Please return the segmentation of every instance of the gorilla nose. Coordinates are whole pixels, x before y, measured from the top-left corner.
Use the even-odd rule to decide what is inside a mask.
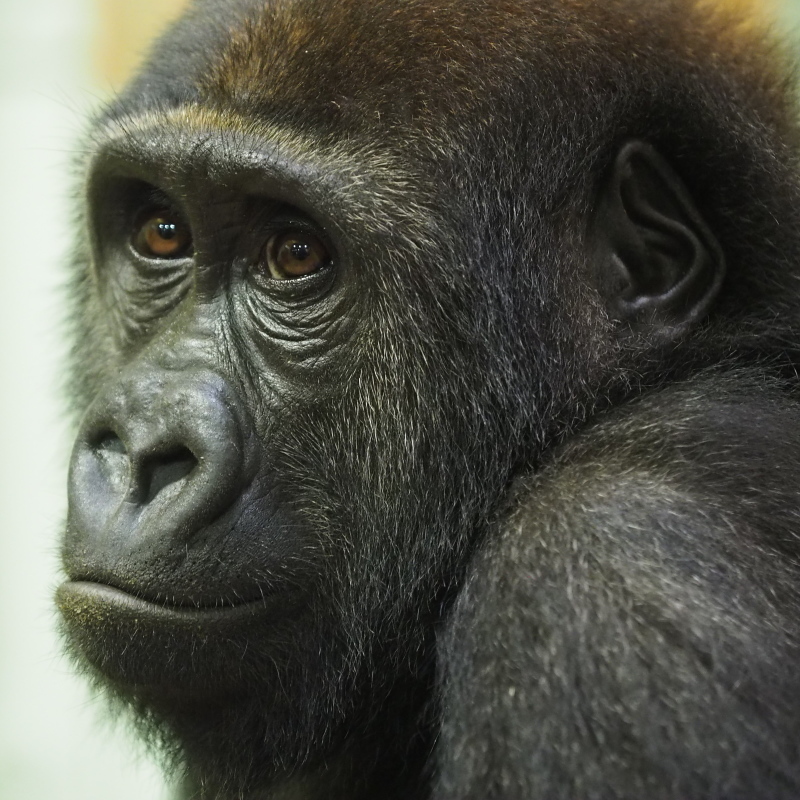
[[[130,452],[113,430],[103,434],[95,447],[90,449],[89,456],[103,466],[109,488],[120,497],[125,497],[131,503],[149,507],[162,491],[166,492],[165,497],[180,491],[200,462],[189,447],[166,440],[162,443],[155,443],[150,447],[134,447]]]
[[[166,373],[122,380],[92,405],[85,418],[74,449],[70,468],[69,529],[87,543],[101,539],[105,547],[119,552],[133,545],[133,540],[156,539],[171,545],[187,543],[196,532],[223,513],[241,493],[246,471],[245,443],[248,439],[234,395],[222,378],[206,371],[189,377],[184,371],[179,377]]]

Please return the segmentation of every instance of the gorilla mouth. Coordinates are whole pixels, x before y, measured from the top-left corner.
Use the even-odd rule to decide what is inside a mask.
[[[148,599],[108,584],[87,580],[67,580],[56,590],[56,601],[68,627],[87,625],[94,629],[123,626],[137,629],[148,628],[154,632],[181,629],[205,634],[222,633],[241,628],[253,620],[263,621],[264,617],[281,613],[277,597],[269,594],[253,599],[233,603],[227,598],[209,602],[185,603]]]
[[[69,622],[71,617],[101,614],[114,616],[119,619],[134,616],[137,622],[195,625],[200,624],[206,629],[215,627],[216,622],[226,625],[260,616],[273,610],[275,600],[270,594],[259,595],[258,599],[244,599],[231,602],[229,598],[220,598],[216,601],[188,602],[149,599],[109,584],[90,580],[67,580],[59,587],[56,594],[58,606]]]

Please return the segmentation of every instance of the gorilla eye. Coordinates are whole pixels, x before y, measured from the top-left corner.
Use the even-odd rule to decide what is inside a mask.
[[[272,278],[279,280],[289,280],[306,276],[318,272],[330,263],[331,257],[325,245],[315,235],[291,231],[279,233],[271,237],[268,241],[265,248],[266,263]]]
[[[168,208],[154,210],[150,208],[142,214],[136,224],[132,240],[133,247],[140,255],[153,259],[176,259],[185,256],[191,248],[192,242],[191,232],[187,223],[175,212]]]

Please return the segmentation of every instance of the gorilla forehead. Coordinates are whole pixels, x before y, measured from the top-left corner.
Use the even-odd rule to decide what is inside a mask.
[[[711,50],[709,62],[743,41],[739,30],[735,41],[726,38],[716,15],[712,26],[707,5],[693,0],[675,3],[643,3],[636,0],[558,0],[390,0],[378,3],[361,0],[245,0],[239,3],[240,21],[233,26],[211,73],[204,77],[205,88],[235,97],[247,93],[248,99],[315,100],[371,94],[381,96],[399,86],[414,88],[433,108],[454,91],[462,101],[483,96],[500,96],[521,78],[534,79],[539,86],[554,85],[571,66],[584,73],[591,63],[607,66],[609,58],[656,57],[665,44],[663,35],[652,30],[670,30],[669,48],[681,47],[680,38],[687,37],[686,51],[701,37]],[[628,40],[634,52],[620,50],[620,40]],[[559,57],[567,49],[572,53],[569,61]],[[619,18],[627,6],[630,18]],[[385,96],[388,106],[398,97]]]
[[[518,10],[513,3],[485,4],[417,1],[374,4],[354,0],[310,2],[303,0],[279,0],[261,5],[260,13],[246,15],[232,31],[212,70],[204,79],[203,89],[211,96],[220,96],[245,103],[250,109],[255,104],[316,107],[328,104],[347,113],[347,103],[368,101],[375,114],[395,114],[399,103],[412,106],[401,111],[418,116],[444,102],[445,94],[430,91],[446,75],[448,82],[447,98],[456,93],[462,102],[478,95],[485,81],[476,78],[478,62],[491,61],[493,53],[502,45],[507,69],[513,71],[513,61],[508,60],[509,45],[515,50],[524,44],[513,24]],[[402,96],[393,91],[403,87]]]
[[[106,115],[126,115],[147,108],[196,103],[282,121],[308,129],[376,133],[407,136],[413,127],[439,140],[453,130],[452,118],[470,118],[473,130],[498,130],[498,138],[507,143],[520,137],[509,125],[559,128],[594,118],[595,125],[620,117],[615,108],[623,107],[628,124],[672,107],[706,104],[709,97],[735,94],[758,115],[782,126],[783,71],[773,52],[765,52],[760,29],[707,2],[642,3],[637,0],[494,0],[383,0],[200,0],[156,45],[143,71]],[[651,126],[660,131],[672,124],[661,116]],[[645,130],[629,130],[626,135],[645,135]]]

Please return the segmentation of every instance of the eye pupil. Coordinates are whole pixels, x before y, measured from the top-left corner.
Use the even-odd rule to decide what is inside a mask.
[[[295,242],[291,244],[290,251],[293,258],[299,261],[303,261],[310,257],[312,253],[311,247],[306,243]]]
[[[161,238],[169,240],[173,239],[177,234],[177,226],[173,223],[159,222],[157,225],[158,234]]]

